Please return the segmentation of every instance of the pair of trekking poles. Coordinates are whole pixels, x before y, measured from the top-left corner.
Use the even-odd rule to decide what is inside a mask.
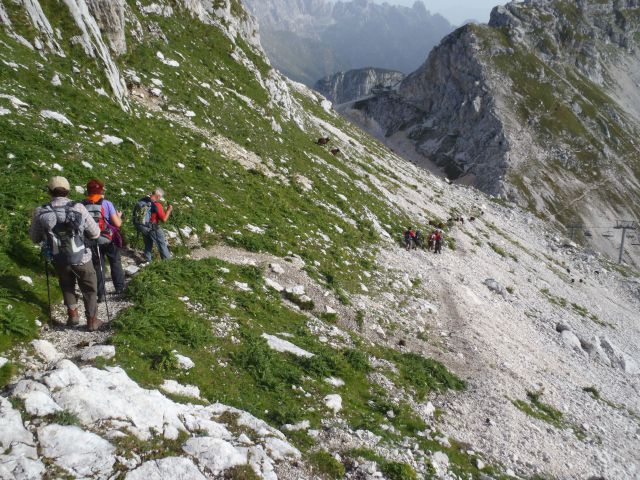
[[[47,289],[48,307],[49,325],[53,325],[53,321],[51,297],[49,265],[53,260],[52,256],[46,247],[44,245],[42,249],[46,276]],[[104,296],[105,305],[108,321],[111,321],[110,311],[107,298],[105,275],[103,267],[102,258],[100,254],[98,246],[95,246],[95,253],[93,247],[91,250],[93,255],[97,255],[100,271],[102,275],[102,292]],[[98,289],[101,287],[98,284]]]

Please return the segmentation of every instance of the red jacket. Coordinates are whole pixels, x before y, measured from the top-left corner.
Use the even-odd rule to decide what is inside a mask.
[[[160,202],[153,202],[152,205],[150,223],[154,224],[158,224],[160,222],[166,222],[166,214],[162,205]]]

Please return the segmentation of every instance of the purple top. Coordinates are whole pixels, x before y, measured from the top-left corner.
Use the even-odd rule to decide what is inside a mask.
[[[111,224],[111,219],[112,215],[116,215],[117,211],[114,206],[113,203],[105,199],[102,200],[102,205],[104,209],[104,213],[105,219],[107,223]]]

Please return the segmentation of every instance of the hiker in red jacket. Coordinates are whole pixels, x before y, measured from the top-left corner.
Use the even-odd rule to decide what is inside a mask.
[[[122,224],[122,212],[118,211],[112,203],[104,197],[104,183],[96,179],[91,179],[87,185],[87,196],[82,203],[99,226],[101,233],[100,237],[91,245],[92,259],[96,272],[98,284],[98,303],[104,302],[106,296],[105,279],[105,258],[109,263],[111,275],[116,295],[123,294],[125,287],[125,276],[120,257],[122,245],[122,238],[119,230]]]
[[[406,250],[408,251],[415,247],[416,232],[411,228],[413,227],[407,227],[407,229],[404,233],[404,241]]]
[[[167,259],[171,258],[171,254],[169,250],[164,230],[160,227],[160,223],[166,222],[169,218],[174,208],[170,204],[165,211],[161,202],[164,197],[164,192],[161,188],[157,188],[152,194],[139,200],[134,208],[133,215],[133,222],[135,227],[143,236],[145,247],[145,257],[148,263],[152,260],[152,253],[154,244],[156,245],[162,259]]]

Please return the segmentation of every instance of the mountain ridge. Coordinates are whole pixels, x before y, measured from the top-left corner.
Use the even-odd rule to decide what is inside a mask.
[[[373,99],[356,106],[350,113],[352,118],[364,125],[363,117],[375,122],[379,138],[401,138],[415,145],[414,160],[443,170],[450,178],[476,186],[491,194],[502,195],[566,225],[575,223],[600,226],[603,216],[611,224],[622,217],[637,218],[638,164],[634,157],[638,149],[635,139],[639,118],[633,84],[637,61],[635,33],[638,25],[633,2],[581,2],[578,6],[561,1],[516,3],[494,9],[488,26],[469,24],[444,39],[421,68],[406,77],[395,96]],[[596,247],[612,254],[614,246],[599,238]],[[637,262],[637,253],[629,250],[630,259]]]
[[[291,78],[311,86],[319,79],[337,72],[371,66],[401,71],[408,73],[421,63],[430,49],[445,34],[453,28],[443,17],[429,13],[422,2],[418,2],[412,7],[404,7],[386,4],[376,4],[369,0],[329,2],[325,0],[272,0],[268,2],[245,0],[245,4],[259,20],[265,49],[276,67]]]

